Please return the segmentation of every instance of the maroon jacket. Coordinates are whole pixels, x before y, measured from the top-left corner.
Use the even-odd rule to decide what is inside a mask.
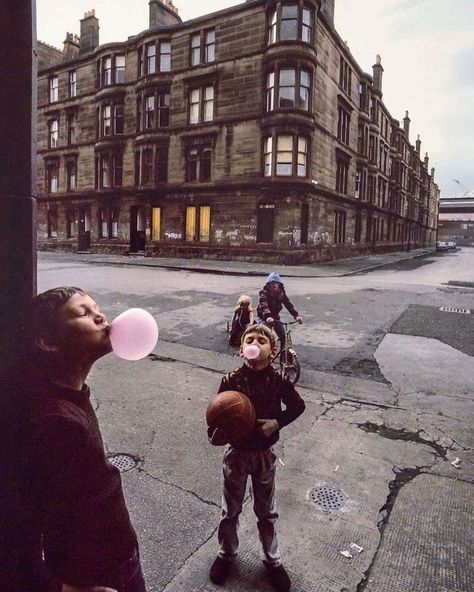
[[[34,387],[30,397],[30,419],[32,445],[31,466],[33,488],[43,534],[44,559],[54,574],[66,583],[78,586],[111,585],[118,566],[131,557],[137,546],[137,538],[131,523],[124,498],[119,471],[107,459],[96,415],[90,401],[90,391],[87,385],[80,391],[69,389],[44,379],[34,383]]]
[[[279,321],[280,316],[279,315],[284,305],[292,316],[295,318],[299,316],[296,310],[286,294],[283,284],[279,284],[278,288],[273,288],[267,283],[259,293],[259,303],[257,309],[258,317],[265,321],[269,316]]]

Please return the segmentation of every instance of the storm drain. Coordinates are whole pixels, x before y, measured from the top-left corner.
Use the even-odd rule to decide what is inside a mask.
[[[114,465],[121,472],[125,472],[131,470],[137,466],[137,462],[134,458],[129,455],[123,454],[113,454],[108,457],[108,459],[112,465]]]
[[[466,309],[449,307],[440,307],[438,311],[455,313],[466,314],[471,314],[471,310],[470,309]]]
[[[345,505],[347,498],[345,494],[340,490],[330,486],[319,486],[311,489],[308,494],[309,500],[321,508],[326,513],[334,513]]]

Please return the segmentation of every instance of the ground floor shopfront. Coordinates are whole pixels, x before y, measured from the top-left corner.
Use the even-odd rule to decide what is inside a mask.
[[[148,256],[190,257],[275,262],[291,264],[327,261],[371,252],[392,251],[434,245],[436,230],[375,207],[371,204],[328,194],[302,191],[283,186],[275,188],[232,188],[222,191],[166,192],[89,194],[40,198],[38,202],[38,245],[40,249],[53,249],[84,252],[129,254],[138,253]]]

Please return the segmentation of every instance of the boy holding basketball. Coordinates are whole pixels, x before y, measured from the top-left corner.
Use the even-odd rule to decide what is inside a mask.
[[[265,324],[247,327],[242,336],[241,353],[246,360],[243,366],[229,373],[222,379],[219,392],[233,390],[246,394],[254,406],[257,420],[255,426],[247,437],[237,440],[230,439],[222,430],[212,430],[212,443],[229,443],[225,451],[223,461],[223,482],[222,515],[218,530],[219,552],[210,569],[210,578],[213,583],[221,585],[225,582],[239,547],[238,533],[239,515],[242,509],[248,476],[252,479],[254,506],[265,565],[272,585],[277,592],[288,592],[291,582],[282,564],[275,526],[278,517],[275,501],[275,487],[276,457],[272,447],[279,440],[279,431],[302,414],[305,408],[304,402],[293,386],[280,371],[271,367],[271,361],[276,352],[276,336]],[[245,358],[245,349],[250,346],[258,347],[259,355],[253,359]]]

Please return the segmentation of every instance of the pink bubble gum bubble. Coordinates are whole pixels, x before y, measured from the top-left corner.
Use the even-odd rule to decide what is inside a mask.
[[[243,354],[245,358],[249,360],[253,360],[259,357],[260,353],[260,349],[255,345],[249,345],[243,349]]]
[[[138,360],[147,356],[155,348],[158,338],[158,326],[155,320],[151,314],[145,310],[137,308],[132,308],[124,312],[114,319],[110,326],[110,339],[114,353],[121,358],[127,360]]]

